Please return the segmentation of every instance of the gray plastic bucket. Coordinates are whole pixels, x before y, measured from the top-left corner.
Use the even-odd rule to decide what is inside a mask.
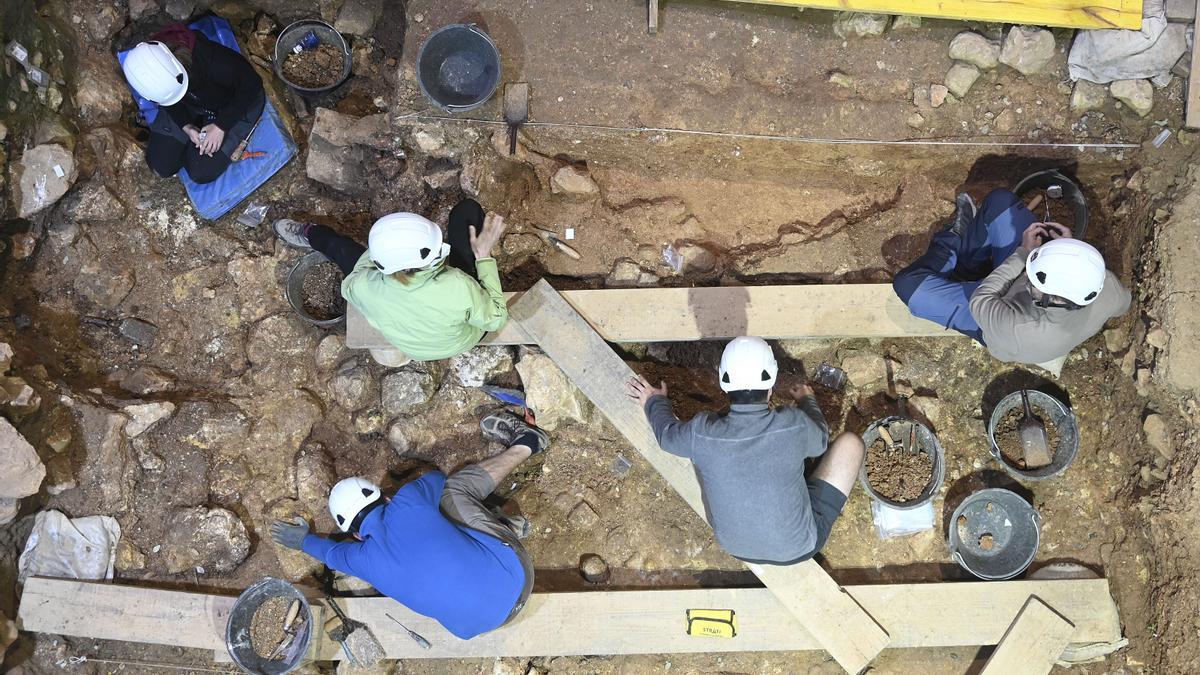
[[[304,660],[312,634],[313,616],[307,599],[291,584],[281,579],[266,577],[248,587],[235,602],[230,612],[226,628],[226,647],[233,661],[247,672],[256,675],[281,675],[292,671]],[[299,600],[301,604],[299,618],[303,620],[292,643],[284,652],[281,659],[268,660],[258,655],[251,643],[250,630],[254,614],[263,603],[274,597],[283,597],[292,600]]]
[[[418,83],[423,94],[438,107],[450,113],[467,111],[478,107],[492,97],[500,82],[501,59],[497,46],[487,34],[473,24],[451,24],[436,30],[422,44],[418,54],[416,71]]]
[[[324,328],[329,328],[337,325],[345,319],[345,313],[335,318],[323,320],[315,318],[305,310],[303,286],[304,279],[310,269],[321,264],[333,264],[321,253],[314,251],[296,260],[288,275],[285,287],[285,297],[295,312],[305,321],[313,325]]]
[[[1089,214],[1086,199],[1082,191],[1076,183],[1057,169],[1049,169],[1033,173],[1020,181],[1012,191],[1026,203],[1033,192],[1043,190],[1052,185],[1062,186],[1063,192],[1062,199],[1071,204],[1074,217],[1074,221],[1071,225],[1073,236],[1081,240],[1086,232],[1089,220]]]
[[[306,19],[292,23],[282,30],[278,36],[274,52],[273,65],[276,76],[290,87],[300,92],[317,94],[332,90],[346,80],[352,70],[352,55],[347,42],[341,34],[327,23],[317,20]],[[332,84],[317,88],[302,87],[288,80],[283,73],[283,63],[294,48],[310,30],[314,32],[321,43],[330,45],[343,53],[343,68],[340,77]]]
[[[970,494],[956,509],[950,521],[948,537],[951,555],[963,569],[984,580],[1003,580],[1012,578],[1023,572],[1034,561],[1040,542],[1040,516],[1031,505],[1013,491],[997,488],[989,488]],[[991,536],[991,548],[985,548],[981,543],[986,534]],[[960,518],[964,519],[964,524],[960,525]]]
[[[933,470],[929,483],[918,497],[910,501],[904,502],[895,501],[880,494],[871,486],[867,476],[866,462],[860,467],[859,482],[871,498],[891,508],[903,510],[914,509],[932,501],[939,492],[944,480],[945,464],[943,450],[935,434],[921,423],[908,417],[892,416],[872,422],[861,436],[869,453],[872,445],[880,439],[879,428],[896,422],[913,423],[916,428],[920,444],[931,457],[933,464]]]
[[[1076,420],[1072,411],[1055,397],[1040,391],[1029,389],[1028,393],[1031,407],[1038,416],[1055,425],[1059,435],[1059,442],[1054,451],[1054,458],[1051,464],[1034,469],[1024,469],[1006,459],[999,449],[995,436],[996,427],[1007,413],[1014,409],[1023,407],[1021,391],[1013,392],[1002,399],[993,411],[987,427],[988,439],[991,452],[1007,473],[1020,480],[1038,481],[1053,477],[1065,471],[1075,458],[1079,447],[1079,438]]]

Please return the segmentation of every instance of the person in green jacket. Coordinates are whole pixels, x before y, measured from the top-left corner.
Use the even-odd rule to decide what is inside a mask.
[[[453,207],[449,217],[447,242],[443,241],[441,229],[432,221],[413,213],[392,213],[377,220],[369,231],[367,248],[325,226],[282,219],[273,223],[277,236],[291,246],[319,251],[339,267],[345,276],[341,288],[343,297],[361,311],[366,320],[399,350],[414,360],[434,360],[452,357],[473,348],[487,333],[498,329],[507,321],[508,312],[492,250],[504,234],[505,226],[502,216],[485,212],[476,201],[468,199]]]

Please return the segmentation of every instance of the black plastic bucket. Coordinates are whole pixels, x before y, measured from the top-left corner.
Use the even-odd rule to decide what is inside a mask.
[[[435,105],[448,112],[462,112],[477,108],[491,98],[499,85],[501,63],[499,50],[491,38],[473,24],[451,24],[436,30],[421,45],[417,59],[417,78],[421,91]]]
[[[273,66],[277,77],[290,87],[300,92],[315,94],[332,90],[346,80],[352,70],[352,57],[350,49],[345,39],[340,33],[327,23],[317,20],[306,19],[294,22],[282,30],[278,36],[274,52]],[[290,81],[283,73],[283,63],[296,45],[300,44],[309,32],[315,33],[319,43],[331,45],[343,54],[343,64],[341,76],[332,84],[316,88],[303,87]]]

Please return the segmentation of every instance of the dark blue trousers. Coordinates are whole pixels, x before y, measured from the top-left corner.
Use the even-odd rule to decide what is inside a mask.
[[[963,236],[947,231],[934,234],[926,253],[896,275],[893,284],[894,290],[914,315],[929,320],[983,342],[981,330],[969,310],[969,300],[983,279],[1013,253],[1020,243],[1023,231],[1038,220],[1013,193],[1007,190],[996,190],[988,194]]]

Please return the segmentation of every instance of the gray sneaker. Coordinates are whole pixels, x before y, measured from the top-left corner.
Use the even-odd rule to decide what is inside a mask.
[[[311,245],[305,233],[308,225],[291,219],[278,219],[273,223],[273,228],[278,238],[293,247],[304,249],[312,249]]]
[[[530,431],[537,437],[536,447],[532,447],[532,454],[536,455],[546,450],[551,442],[547,433],[540,429],[527,424],[523,419],[508,411],[500,411],[486,416],[480,423],[483,434],[488,438],[510,446],[519,438]]]
[[[944,227],[944,231],[953,232],[961,237],[965,235],[968,227],[975,217],[977,211],[975,203],[969,194],[965,193],[958,193],[955,198],[956,210],[952,215],[949,223]]]

